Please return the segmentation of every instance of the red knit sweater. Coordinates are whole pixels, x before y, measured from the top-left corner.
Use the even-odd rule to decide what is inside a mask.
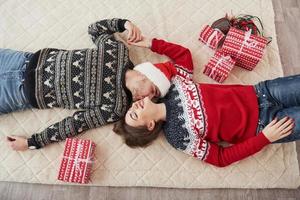
[[[193,68],[192,57],[190,51],[182,46],[166,42],[162,40],[153,39],[151,50],[154,52],[165,55],[172,59],[172,62],[160,63],[168,72],[172,74],[171,87],[164,101],[167,108],[167,120],[164,126],[164,130],[167,140],[173,147],[216,166],[223,167],[254,154],[271,142],[262,133],[256,134],[256,130],[258,122],[258,103],[254,87],[249,85],[220,85],[214,84],[196,83],[192,81],[192,74]],[[221,141],[225,141],[233,145],[224,148],[217,143]]]

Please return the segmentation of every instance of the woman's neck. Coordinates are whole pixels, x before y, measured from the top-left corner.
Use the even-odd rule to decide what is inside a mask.
[[[158,110],[156,118],[157,121],[166,121],[166,107],[164,103],[158,103],[160,104],[156,104],[156,105],[158,109],[156,110]]]

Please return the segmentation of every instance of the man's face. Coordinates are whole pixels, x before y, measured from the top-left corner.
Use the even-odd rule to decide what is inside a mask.
[[[160,92],[158,88],[144,75],[142,74],[138,74],[140,75],[136,76],[135,85],[133,91],[133,99],[134,101],[142,99],[147,96],[151,99],[154,97],[158,97],[160,96]]]

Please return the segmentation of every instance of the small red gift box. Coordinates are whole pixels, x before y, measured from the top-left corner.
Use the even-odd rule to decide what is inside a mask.
[[[233,68],[235,64],[235,60],[233,59],[228,55],[224,54],[225,53],[221,50],[217,50],[214,55],[206,65],[205,65],[203,73],[207,75],[209,77],[221,83],[227,78],[229,73]]]
[[[200,33],[199,40],[214,50],[217,49],[219,42],[226,36],[218,29],[214,29],[209,26],[210,25],[206,25],[202,30]]]
[[[62,159],[59,171],[58,180],[64,181],[67,182],[84,183],[88,183],[90,176],[92,164],[92,160],[94,156],[95,144],[95,143],[90,140],[79,139],[75,138],[67,138],[64,150],[63,159]]]
[[[248,70],[253,70],[258,63],[262,58],[264,53],[264,50],[267,44],[267,39],[263,37],[256,35],[251,34],[251,30],[247,31],[247,32],[234,28],[230,28],[230,29],[227,35],[223,44],[222,49],[225,53],[230,55],[231,56],[236,59],[236,64],[234,65],[244,68]]]

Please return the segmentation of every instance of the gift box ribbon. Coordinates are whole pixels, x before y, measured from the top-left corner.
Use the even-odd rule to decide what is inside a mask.
[[[245,32],[245,36],[241,46],[237,54],[237,55],[236,59],[237,57],[238,59],[241,54],[244,47],[245,46],[249,47],[247,48],[252,48],[257,46],[258,42],[257,44],[257,41],[253,40],[250,42],[249,42],[251,34],[251,28],[249,31]]]
[[[211,71],[209,76],[213,76],[215,71],[218,67],[223,61],[228,61],[232,58],[228,55],[226,56],[221,56],[221,58],[219,58],[215,66],[216,67],[213,67]]]

